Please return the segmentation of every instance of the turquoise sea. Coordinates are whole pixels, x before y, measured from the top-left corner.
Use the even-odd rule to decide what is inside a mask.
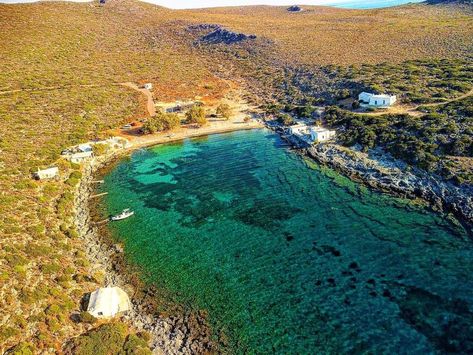
[[[102,204],[103,214],[111,214],[131,207],[136,215],[124,221],[109,224],[114,237],[124,243],[125,254],[130,262],[141,267],[144,279],[165,291],[170,299],[196,309],[205,309],[214,328],[225,332],[234,351],[238,353],[318,354],[323,353],[400,353],[473,352],[473,245],[462,227],[441,215],[413,205],[407,201],[372,192],[325,168],[290,151],[275,133],[263,129],[208,136],[138,151],[120,162],[106,177],[101,190],[109,192]]]

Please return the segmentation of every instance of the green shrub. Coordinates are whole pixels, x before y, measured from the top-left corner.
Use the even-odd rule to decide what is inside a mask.
[[[134,334],[130,334],[127,338],[124,345],[123,346],[123,351],[127,354],[141,354],[139,355],[151,354],[151,353],[150,349],[149,349],[146,341],[142,338]]]
[[[72,187],[76,186],[79,182],[80,180],[76,178],[70,177],[64,182],[68,185]]]
[[[222,103],[217,107],[216,112],[217,115],[222,117],[227,120],[231,117],[232,112],[231,108],[228,104]]]
[[[292,125],[294,122],[294,120],[290,115],[286,114],[279,114],[277,119],[279,123],[284,124],[282,125],[288,126]]]
[[[56,315],[60,313],[61,311],[61,309],[59,305],[55,304],[50,304],[45,310],[45,314],[50,315]]]
[[[100,326],[78,337],[71,340],[66,346],[66,354],[83,355],[110,354],[118,354],[123,348],[126,338],[126,326],[121,323],[108,323]]]
[[[94,316],[87,312],[84,311],[79,314],[79,318],[80,322],[91,324],[95,323],[97,320]]]
[[[59,272],[61,270],[61,266],[57,264],[53,263],[49,263],[41,265],[41,271],[45,274],[51,274]]]
[[[1,327],[0,328],[0,342],[3,342],[12,337],[18,334],[19,332],[18,330],[8,326],[3,326]]]
[[[32,344],[31,343],[21,342],[12,348],[8,350],[7,350],[6,354],[11,355],[33,355],[34,353],[34,348]]]
[[[142,133],[147,134],[152,134],[163,131],[171,130],[178,127],[180,124],[180,120],[178,116],[174,113],[170,113],[158,112],[155,116],[148,119],[143,125],[141,129]]]
[[[205,110],[202,106],[198,105],[194,105],[193,107],[186,112],[186,122],[192,124],[196,124],[200,126],[204,125],[208,122],[207,121],[205,114]]]

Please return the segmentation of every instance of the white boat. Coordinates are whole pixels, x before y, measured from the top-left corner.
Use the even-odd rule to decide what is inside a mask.
[[[125,219],[133,215],[134,215],[134,211],[131,211],[132,210],[128,209],[129,208],[125,209],[120,213],[111,217],[111,221],[116,221]]]

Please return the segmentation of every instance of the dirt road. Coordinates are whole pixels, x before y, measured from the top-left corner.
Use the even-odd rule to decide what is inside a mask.
[[[121,83],[121,85],[128,87],[140,92],[146,96],[147,100],[147,110],[150,116],[155,116],[156,114],[156,108],[154,102],[154,100],[152,94],[148,89],[142,88],[135,84],[130,82],[125,82],[127,83]]]

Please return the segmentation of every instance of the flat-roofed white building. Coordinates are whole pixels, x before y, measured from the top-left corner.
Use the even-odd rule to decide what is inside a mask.
[[[88,151],[86,152],[82,152],[71,154],[69,160],[73,163],[79,164],[85,160],[90,159],[93,157],[93,153],[92,151]]]
[[[58,176],[59,175],[59,171],[58,167],[52,167],[45,169],[41,170],[39,169],[33,174],[35,178],[39,180],[52,179]]]
[[[153,87],[152,83],[146,83],[143,85],[144,89],[151,90]]]
[[[290,126],[289,127],[289,133],[293,135],[302,135],[307,134],[308,130],[308,126],[306,124],[302,123],[300,123]]]
[[[376,94],[364,92],[360,93],[358,98],[361,106],[364,107],[376,107],[385,108],[390,106],[394,104],[397,99],[395,95],[380,94]]]
[[[310,136],[312,141],[315,142],[322,142],[327,141],[331,139],[336,136],[336,131],[327,129],[326,128],[315,126],[317,127],[311,127],[310,130]]]

